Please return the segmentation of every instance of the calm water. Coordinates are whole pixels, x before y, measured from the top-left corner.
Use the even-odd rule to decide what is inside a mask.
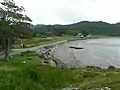
[[[81,42],[82,41],[77,41],[76,44],[76,46],[80,47],[84,47],[84,49],[82,50],[74,50],[74,54],[76,58],[76,60],[78,60],[84,65],[92,65],[104,67],[109,67],[107,66],[112,65],[116,67],[120,67],[120,38],[108,38],[104,39],[95,39],[83,41]]]

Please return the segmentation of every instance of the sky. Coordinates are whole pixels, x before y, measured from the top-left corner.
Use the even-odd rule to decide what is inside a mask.
[[[120,0],[14,0],[17,4],[23,6],[26,10],[25,14],[29,16],[33,20],[33,24],[68,24],[75,23],[81,21],[102,21],[110,23],[115,23],[120,22]]]

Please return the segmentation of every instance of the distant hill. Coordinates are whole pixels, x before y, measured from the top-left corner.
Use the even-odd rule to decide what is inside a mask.
[[[120,23],[112,24],[107,23],[105,22],[101,22],[103,21],[95,22],[84,21],[80,22],[68,25],[37,25],[33,26],[33,29],[39,33],[43,32],[41,33],[51,32],[53,34],[59,34],[57,35],[61,34],[59,35],[63,34],[74,35],[82,31],[85,31],[91,33],[91,34],[104,35],[120,36]]]

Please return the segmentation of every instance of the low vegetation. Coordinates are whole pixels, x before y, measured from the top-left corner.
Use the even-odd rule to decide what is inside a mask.
[[[24,56],[18,55],[14,56],[9,62],[6,62],[2,60],[0,64],[0,90],[54,90],[71,85],[75,80],[74,78],[75,74],[74,71],[68,70],[67,69],[53,68],[49,66],[44,66],[40,65],[39,60],[37,60],[36,55],[34,52],[30,52],[28,53],[24,53]]]
[[[116,68],[108,69],[102,69],[97,67],[93,67],[89,66],[85,68],[73,69],[75,68],[70,69],[52,68],[54,67],[46,66],[42,66],[37,58],[37,55],[34,53],[36,52],[28,52],[24,53],[24,56],[20,55],[17,55],[12,58],[11,59],[9,62],[4,60],[1,60],[0,63],[0,90],[59,90],[62,88],[69,87],[71,86],[79,88],[79,90],[88,90],[86,89],[96,90],[96,88],[108,87],[112,89],[113,90],[118,90],[119,87],[120,89],[120,69],[114,69]]]
[[[27,38],[26,43],[28,47],[32,47],[36,46],[41,45],[52,43],[65,40],[70,40],[74,38],[73,36],[68,36],[58,37],[56,36],[54,37],[40,38],[34,38],[28,39]],[[20,48],[20,40],[18,39],[13,46],[13,48]]]

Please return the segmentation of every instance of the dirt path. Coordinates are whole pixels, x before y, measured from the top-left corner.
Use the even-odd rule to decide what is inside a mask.
[[[11,53],[12,55],[19,54],[22,52],[31,51],[36,51],[37,49],[45,47],[45,46],[54,45],[61,43],[67,42],[67,40],[63,40],[65,41],[61,41],[53,43],[42,45],[29,48],[23,49],[11,49],[14,51]]]
[[[62,41],[61,41],[53,43],[42,45],[29,48],[21,49],[12,49],[12,51],[11,55],[21,54],[19,53],[23,52],[30,51],[35,51],[40,48],[42,48],[46,46],[52,45],[56,45],[60,43],[64,43],[68,41],[66,40]],[[4,55],[0,55],[0,59],[4,58]]]

